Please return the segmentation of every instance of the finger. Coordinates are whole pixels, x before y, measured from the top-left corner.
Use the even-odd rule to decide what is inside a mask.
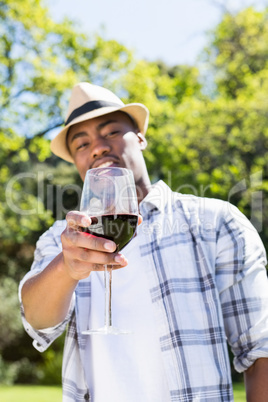
[[[78,247],[90,250],[100,251],[108,253],[112,253],[115,252],[117,246],[114,242],[105,238],[99,237],[86,232],[83,232],[75,230],[70,230],[67,235],[68,235],[68,240],[74,245]]]
[[[72,262],[68,264],[71,276],[75,279],[79,280],[84,279],[88,277],[92,271],[101,271],[104,269],[103,265],[93,264],[89,264],[85,262],[77,260],[73,260]]]
[[[138,224],[139,226],[142,222],[143,221],[143,217],[140,215],[138,215]]]
[[[91,269],[91,271],[105,271],[105,265],[99,264],[92,264]],[[108,270],[116,270],[124,268],[127,265],[121,266],[123,265],[109,264],[110,265],[106,264],[108,265]]]
[[[127,266],[128,262],[124,256],[120,254],[116,254],[112,255],[107,253],[93,252],[86,252],[85,250],[74,248],[74,250],[70,249],[64,251],[64,259],[71,272],[71,276],[79,280],[88,276],[91,271],[103,271],[105,268],[105,264],[113,269],[118,269]]]
[[[96,271],[105,271],[105,266],[101,264],[89,264],[85,262],[81,261],[77,261],[70,267],[71,271],[71,276],[76,279],[78,280],[87,278],[90,274],[91,272]],[[115,270],[123,268],[122,266],[116,265],[109,265],[109,269],[111,269]]]
[[[116,270],[121,269],[127,266],[128,265],[123,265],[109,264],[108,266],[108,270]],[[105,265],[97,264],[93,264],[92,266],[92,270],[95,271],[105,271]]]
[[[112,265],[125,266],[129,263],[128,262],[126,258],[123,254],[119,253],[114,254],[95,251],[90,250],[81,248],[76,251],[76,253],[75,258],[76,258],[80,261],[89,262],[87,263],[91,264]]]
[[[83,227],[87,227],[91,225],[92,221],[90,217],[86,214],[78,211],[70,211],[66,216],[67,225],[72,228]]]

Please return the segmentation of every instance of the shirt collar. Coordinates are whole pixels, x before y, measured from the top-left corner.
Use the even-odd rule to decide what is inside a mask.
[[[168,185],[166,184],[161,180],[159,181],[153,185],[150,191],[140,204],[140,210],[142,214],[146,214],[152,211],[153,210],[157,210],[160,212],[164,212],[165,209],[168,202],[172,201],[172,192]]]

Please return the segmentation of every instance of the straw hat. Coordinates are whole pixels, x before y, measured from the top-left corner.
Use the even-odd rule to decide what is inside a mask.
[[[123,111],[130,115],[135,121],[141,133],[145,135],[148,126],[149,112],[147,108],[142,104],[139,103],[125,104],[114,94],[110,91],[102,87],[85,82],[81,82],[73,88],[69,104],[65,126],[51,142],[51,149],[54,154],[69,162],[74,163],[66,144],[66,136],[69,128],[75,124],[116,111]]]

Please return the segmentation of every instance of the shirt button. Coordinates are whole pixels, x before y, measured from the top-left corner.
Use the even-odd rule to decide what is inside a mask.
[[[88,401],[89,399],[90,401],[90,397],[89,393],[87,393],[84,395],[84,399]]]

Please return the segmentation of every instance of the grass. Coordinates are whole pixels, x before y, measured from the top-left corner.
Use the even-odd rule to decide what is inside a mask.
[[[22,402],[61,402],[62,398],[62,392],[61,387],[53,386],[44,386],[16,385],[14,386],[0,386],[0,402],[15,402],[17,401]]]
[[[62,396],[61,387],[47,386],[31,386],[27,385],[23,386],[18,385],[14,386],[0,386],[0,401],[7,402],[37,402],[61,402]],[[234,398],[235,402],[245,402],[246,400],[244,385],[242,384],[234,384]]]
[[[246,402],[246,397],[245,388],[243,383],[235,383],[234,385],[233,383],[234,393],[234,401],[237,402]]]

